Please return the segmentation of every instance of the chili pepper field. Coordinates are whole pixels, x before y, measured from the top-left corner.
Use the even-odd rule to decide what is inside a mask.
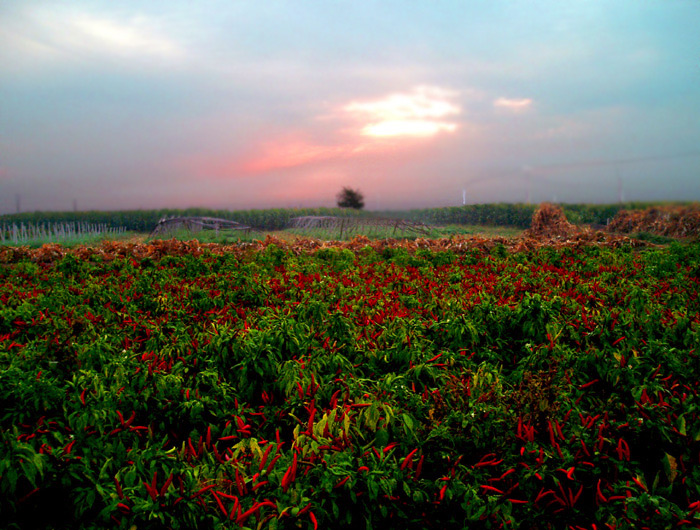
[[[173,252],[26,251],[0,254],[0,528],[181,528],[354,528],[653,529],[700,528],[700,244],[636,248],[629,245],[544,246],[521,252],[460,246],[416,249],[396,245],[306,249],[273,244],[224,248],[172,243]]]

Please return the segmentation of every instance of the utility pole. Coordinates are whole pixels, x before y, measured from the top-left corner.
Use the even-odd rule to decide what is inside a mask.
[[[624,200],[623,188],[622,177],[621,178],[620,172],[619,165],[615,165],[616,171],[617,184],[618,198],[618,203],[622,204]]]
[[[528,165],[522,165],[522,171],[526,174],[527,178],[527,200],[526,202],[528,205],[531,204],[532,186],[532,176],[533,168]]]

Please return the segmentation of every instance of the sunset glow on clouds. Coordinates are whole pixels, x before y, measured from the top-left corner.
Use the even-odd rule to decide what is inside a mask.
[[[365,150],[363,145],[328,145],[316,144],[301,138],[286,138],[271,142],[267,142],[260,147],[260,153],[251,159],[245,160],[237,167],[244,173],[263,173],[276,170],[314,164],[321,162],[346,158],[359,154]]]
[[[341,106],[331,119],[335,120],[336,131],[322,143],[313,141],[301,133],[292,134],[266,142],[256,148],[258,154],[241,162],[237,167],[241,172],[257,174],[282,169],[350,159],[371,155],[392,154],[403,148],[416,149],[416,144],[410,140],[428,139],[444,132],[455,132],[458,127],[457,123],[446,120],[461,113],[461,108],[451,101],[457,96],[456,92],[436,87],[420,86],[408,91],[393,93],[378,99],[366,101],[352,101]]]
[[[456,96],[456,92],[436,87],[420,86],[409,92],[392,94],[381,99],[369,101],[354,101],[343,107],[346,112],[357,120],[365,123],[361,130],[362,134],[366,136],[388,137],[401,136],[431,137],[441,132],[454,132],[457,128],[457,124],[446,120],[451,117],[460,114],[461,108],[450,101]]]
[[[505,97],[501,97],[496,99],[493,103],[494,107],[504,109],[515,112],[522,112],[528,109],[532,106],[533,100],[529,98],[510,99]]]

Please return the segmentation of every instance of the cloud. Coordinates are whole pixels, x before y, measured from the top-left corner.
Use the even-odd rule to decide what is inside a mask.
[[[15,24],[9,25],[0,22],[0,43],[26,63],[33,64],[35,68],[86,59],[97,61],[120,61],[129,66],[146,64],[150,65],[167,66],[181,61],[186,55],[184,48],[163,31],[157,19],[140,15],[127,17],[115,14],[102,14],[97,16],[83,10],[62,6],[57,8],[39,7],[29,7],[16,14]]]
[[[147,55],[163,59],[176,59],[181,57],[182,51],[174,41],[160,34],[149,20],[144,17],[134,17],[124,21],[119,21],[96,17],[86,14],[80,14],[64,21],[70,30],[64,33],[65,37],[62,40],[77,48],[99,50],[104,53],[119,56]]]
[[[361,145],[348,145],[344,144],[330,145],[322,145],[299,138],[286,138],[266,143],[257,155],[241,163],[240,169],[243,173],[250,174],[264,173],[272,170],[292,168],[337,159],[344,159],[360,153],[364,150]]]
[[[381,99],[369,101],[353,101],[343,106],[343,110],[357,121],[363,124],[360,131],[362,135],[376,137],[397,137],[401,136],[430,137],[442,132],[454,132],[459,125],[446,119],[461,113],[461,108],[451,101],[458,93],[438,87],[420,86],[409,92],[391,94]]]
[[[498,97],[493,103],[494,107],[514,112],[522,112],[528,109],[532,106],[533,100],[529,98],[525,98],[513,99],[502,97]]]

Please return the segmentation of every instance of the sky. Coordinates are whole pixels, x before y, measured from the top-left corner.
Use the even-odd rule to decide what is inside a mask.
[[[362,191],[368,210],[423,208],[494,202],[591,202],[700,200],[700,2],[696,0],[382,0],[73,1],[3,0],[0,4],[0,214],[41,210],[106,210],[197,207],[231,209],[335,206],[337,193],[345,186]]]

